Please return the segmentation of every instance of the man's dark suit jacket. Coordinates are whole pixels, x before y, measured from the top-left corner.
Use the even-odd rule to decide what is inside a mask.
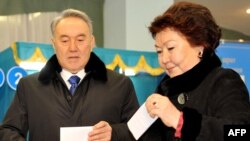
[[[29,132],[29,141],[60,141],[60,127],[85,126],[92,126],[101,121],[107,121],[112,127],[112,140],[122,140],[127,141],[134,140],[128,129],[126,123],[138,108],[139,105],[132,82],[128,77],[106,69],[104,63],[93,53],[92,53],[89,61],[85,68],[86,75],[79,85],[75,92],[75,95],[72,97],[65,83],[59,74],[62,68],[60,66],[56,57],[56,55],[52,56],[40,73],[30,75],[20,80],[17,89],[15,98],[7,113],[2,126],[0,128],[0,141],[22,141],[27,135],[28,130]]]

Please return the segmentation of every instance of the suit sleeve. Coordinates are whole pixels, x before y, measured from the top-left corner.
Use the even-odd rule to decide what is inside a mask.
[[[139,107],[138,101],[137,98],[132,81],[128,78],[126,77],[124,84],[126,90],[123,94],[123,99],[121,118],[121,122],[122,123],[110,125],[112,126],[112,141],[131,141],[135,140],[128,128],[127,123]]]
[[[22,89],[22,79],[21,79],[17,87],[16,95],[15,96],[7,112],[2,125],[0,127],[0,140],[3,141],[25,141],[28,129],[27,112],[25,107],[24,92]]]

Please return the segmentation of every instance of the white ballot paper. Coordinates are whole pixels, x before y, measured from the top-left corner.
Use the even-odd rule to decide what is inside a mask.
[[[92,127],[90,126],[87,126],[83,127],[61,127],[60,130],[60,141],[88,141],[88,134],[91,130],[92,132]]]
[[[149,127],[155,122],[158,117],[152,118],[147,111],[145,104],[145,102],[136,112],[128,122],[127,124],[130,131],[133,135],[136,140],[138,140]]]

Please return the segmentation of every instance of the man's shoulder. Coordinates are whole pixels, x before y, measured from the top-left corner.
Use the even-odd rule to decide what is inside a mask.
[[[107,75],[108,79],[112,78],[113,79],[122,79],[126,80],[130,78],[129,77],[125,75],[109,69],[107,69]]]
[[[22,79],[20,80],[24,81],[28,81],[33,80],[31,81],[36,80],[37,80],[39,75],[39,72],[31,74],[29,74],[26,76],[22,77]]]

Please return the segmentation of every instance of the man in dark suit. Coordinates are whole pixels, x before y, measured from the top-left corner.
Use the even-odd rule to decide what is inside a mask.
[[[29,141],[60,141],[60,127],[85,126],[93,126],[93,130],[89,134],[88,141],[99,140],[105,141],[116,140],[122,140],[127,141],[134,140],[128,129],[126,123],[134,113],[139,106],[131,80],[127,77],[107,69],[104,64],[91,50],[95,45],[95,39],[93,35],[92,25],[91,21],[87,15],[81,11],[70,9],[66,9],[60,16],[55,18],[51,25],[53,46],[55,50],[55,54],[50,58],[41,72],[28,76],[20,80],[17,89],[15,98],[7,113],[3,123],[0,127],[0,141],[24,141],[27,137],[27,133],[29,130]]]

